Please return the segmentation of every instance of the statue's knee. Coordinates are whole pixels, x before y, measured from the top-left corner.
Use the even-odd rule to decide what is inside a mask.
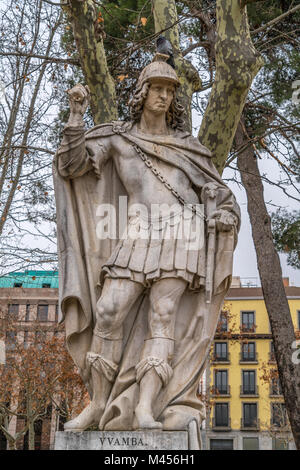
[[[152,307],[152,315],[154,322],[162,322],[160,323],[166,324],[170,323],[174,312],[174,303],[169,299],[162,299],[154,305]]]
[[[100,300],[97,305],[96,312],[96,321],[98,329],[103,330],[111,330],[115,328],[116,318],[116,314],[113,303],[111,302],[107,303],[109,302],[102,301]]]

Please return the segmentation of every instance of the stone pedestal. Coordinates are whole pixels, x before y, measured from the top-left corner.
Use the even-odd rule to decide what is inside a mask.
[[[55,437],[55,450],[114,450],[118,451],[125,450],[188,450],[188,431],[148,431],[96,431],[74,432],[65,432],[57,431]]]

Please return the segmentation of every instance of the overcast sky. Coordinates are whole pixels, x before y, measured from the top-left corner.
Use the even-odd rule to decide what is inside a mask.
[[[251,227],[247,209],[247,200],[245,190],[239,185],[229,181],[229,185],[236,197],[241,209],[241,229],[239,233],[238,243],[234,255],[234,260],[233,275],[243,278],[254,278],[249,280],[254,284],[260,285],[260,281],[257,266],[256,254],[252,237]],[[288,210],[299,210],[299,203],[296,201],[287,197],[277,186],[271,186],[264,182],[264,198],[268,208],[269,213],[277,209],[271,205],[284,207]],[[270,156],[259,160],[259,165],[260,173],[265,175],[272,181],[277,181],[279,177],[280,171],[276,162]],[[289,277],[290,281],[290,285],[295,285],[300,286],[300,271],[288,266],[286,260],[288,255],[280,254],[283,277]],[[197,126],[193,133],[196,137],[201,122],[201,118],[194,110],[193,115],[193,126]],[[234,171],[226,168],[222,176],[229,179],[234,176]]]
[[[251,277],[255,281],[260,284],[257,266],[256,254],[252,237],[251,227],[247,209],[247,200],[245,190],[239,185],[231,183],[229,185],[234,193],[241,208],[242,220],[241,229],[239,235],[238,244],[234,256],[234,262],[233,275],[243,278]],[[282,206],[289,210],[294,210],[299,209],[299,205],[296,201],[287,198],[281,190],[275,186],[271,186],[265,183],[264,188],[265,201],[270,204],[267,205],[270,212],[276,209],[270,205],[273,204]],[[287,255],[282,254],[280,257],[283,274],[283,277],[290,277],[290,284],[300,286],[300,271],[288,266],[286,262]],[[275,181],[279,173],[278,166],[271,158],[259,160],[260,173],[266,173],[271,180]],[[227,168],[223,174],[224,178],[232,176],[233,171]]]

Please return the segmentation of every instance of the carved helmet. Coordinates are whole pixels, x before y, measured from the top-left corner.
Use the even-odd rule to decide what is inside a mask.
[[[165,62],[168,60],[169,56],[164,54],[156,53],[155,57],[154,57],[152,62],[143,69],[138,79],[137,86],[138,88],[142,87],[145,82],[151,79],[155,78],[159,78],[171,81],[177,86],[180,86],[180,82],[176,73],[174,69],[170,65]]]

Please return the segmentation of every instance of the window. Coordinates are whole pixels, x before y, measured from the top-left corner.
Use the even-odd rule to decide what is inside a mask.
[[[30,304],[26,304],[26,308],[25,321],[26,322],[30,321]]]
[[[214,356],[214,360],[217,361],[227,361],[228,359],[228,344],[225,342],[216,342],[215,345]]]
[[[271,387],[270,391],[271,395],[282,395],[282,391],[281,384],[279,378],[280,377],[272,377],[271,380],[271,384],[270,382]]]
[[[228,427],[229,425],[228,403],[216,403],[215,406],[215,426],[218,427]]]
[[[22,283],[18,282],[15,282],[13,286],[13,287],[17,287],[18,288],[22,287]]]
[[[217,331],[222,332],[227,332],[228,328],[228,324],[227,315],[225,312],[221,312],[218,324]]]
[[[253,437],[247,437],[243,438],[243,450],[259,450],[259,438]]]
[[[255,369],[250,371],[242,371],[242,393],[246,395],[251,395],[256,394],[256,373]]]
[[[16,320],[18,319],[19,309],[19,304],[9,304],[8,307],[8,313],[11,319]]]
[[[242,330],[245,332],[254,332],[255,330],[254,317],[254,313],[253,311],[251,312],[242,312]]]
[[[257,403],[244,403],[243,406],[243,427],[245,427],[252,428],[250,427],[256,428],[258,424],[257,411]]]
[[[51,286],[51,284],[49,283],[43,283],[42,286],[42,288],[50,288]]]
[[[275,450],[288,450],[289,448],[289,444],[287,440],[286,439],[278,438],[273,438],[272,441],[272,449]]]
[[[24,347],[25,349],[28,348],[29,344],[29,333],[26,329],[24,332]]]
[[[233,450],[233,439],[210,439],[210,450]]]
[[[60,414],[59,416],[59,420],[58,429],[60,431],[64,431],[64,425],[67,420],[65,416]]]
[[[7,448],[7,439],[4,433],[0,430],[0,450],[6,450]]]
[[[35,345],[40,347],[41,350],[42,345],[45,341],[46,337],[46,332],[42,331],[36,331],[35,334]]]
[[[14,350],[16,346],[16,332],[14,331],[7,331],[6,334],[6,348],[9,352],[9,350]]]
[[[64,424],[66,423],[68,414],[67,410],[68,408],[67,404],[65,400],[62,400],[60,407],[58,421],[58,430],[60,431],[64,431]]]
[[[256,359],[256,346],[255,342],[248,342],[242,344],[242,361],[255,361]]]
[[[48,305],[38,305],[37,312],[37,320],[41,322],[47,322],[48,320]]]
[[[272,342],[271,340],[270,345],[270,362],[276,362],[275,353],[273,340]]]
[[[42,433],[43,421],[41,420],[36,420],[34,423],[34,444],[35,450],[41,450],[41,443]],[[29,433],[28,430],[24,436],[23,445],[23,450],[28,450],[29,448],[28,437],[29,439]]]
[[[287,416],[285,407],[284,403],[271,403],[271,424],[274,426],[279,427],[283,427],[287,425]]]
[[[228,394],[228,371],[226,370],[218,370],[216,371],[215,372],[215,393],[218,394]]]

